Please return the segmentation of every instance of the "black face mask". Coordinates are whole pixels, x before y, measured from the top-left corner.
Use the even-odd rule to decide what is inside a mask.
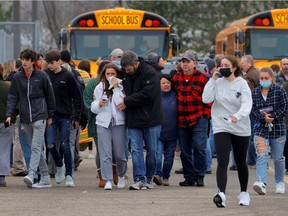
[[[227,78],[228,77],[233,73],[231,72],[230,68],[220,68],[219,72],[222,76]]]

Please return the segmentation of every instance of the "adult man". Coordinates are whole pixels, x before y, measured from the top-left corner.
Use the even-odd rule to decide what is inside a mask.
[[[117,48],[113,50],[110,55],[111,62],[115,64],[120,68],[121,68],[121,56],[123,55],[123,51],[119,48]]]
[[[47,144],[47,149],[51,154],[56,164],[57,168],[57,172],[55,175],[56,184],[60,184],[64,180],[65,176],[65,167],[66,167],[66,179],[65,186],[71,187],[75,186],[72,177],[72,158],[69,141],[70,133],[70,125],[71,120],[74,127],[78,129],[81,115],[82,103],[82,99],[81,94],[73,74],[66,69],[61,67],[61,63],[60,58],[61,56],[59,51],[51,51],[46,54],[46,60],[48,64],[49,69],[45,70],[51,80],[56,100],[56,110],[53,119],[51,127],[47,128],[46,134]],[[57,130],[58,128],[60,132],[61,142],[61,149],[64,155],[65,166],[64,167],[62,159],[56,145]]]
[[[52,119],[55,109],[55,98],[51,82],[47,75],[35,68],[34,63],[36,59],[36,51],[29,49],[27,49],[21,52],[20,57],[22,61],[22,67],[20,71],[14,75],[8,97],[6,116],[7,116],[6,122],[10,123],[12,115],[17,104],[19,103],[20,111],[20,118],[31,144],[31,157],[28,175],[24,177],[24,181],[28,188],[32,188],[32,185],[36,187],[38,188],[51,187],[50,178],[46,162],[43,155],[44,136],[46,125],[46,123],[48,128],[52,123]],[[41,179],[39,183],[35,185],[33,185],[33,179],[39,165],[41,175]]]
[[[287,81],[288,81],[288,58],[283,58],[280,62],[281,69],[279,73],[277,73],[276,78],[276,84],[281,85],[281,87],[283,83]]]
[[[259,72],[254,66],[254,61],[253,56],[249,55],[243,55],[241,59],[241,64],[242,68],[246,74],[245,75],[244,77],[248,84],[251,90],[252,90],[258,86],[259,84]]]
[[[117,107],[121,110],[125,109],[125,120],[127,128],[127,135],[130,140],[132,152],[133,173],[134,183],[129,188],[130,190],[151,189],[153,188],[153,179],[156,169],[156,153],[158,140],[160,136],[161,126],[163,119],[159,76],[153,67],[145,62],[143,58],[138,58],[137,54],[131,51],[127,51],[123,53],[121,60],[121,66],[126,72],[124,75],[123,83],[126,95],[122,103]],[[147,149],[146,162],[146,167],[145,165],[143,151],[143,140]]]
[[[244,77],[247,82],[249,87],[250,87],[251,91],[259,85],[259,72],[254,66],[254,61],[253,56],[249,55],[243,55],[241,59],[241,64],[242,68],[246,74],[245,73]],[[252,115],[250,115],[251,129],[251,133],[248,150],[247,159],[248,166],[251,167],[251,168],[256,166],[256,161],[257,157],[255,148],[254,143],[253,127],[254,123],[254,119],[253,119]]]
[[[208,123],[210,116],[210,106],[202,103],[202,95],[205,85],[208,81],[208,77],[204,74],[196,70],[196,59],[190,52],[185,52],[180,61],[182,71],[178,71],[173,78],[175,82],[175,87],[177,92],[178,106],[178,129],[179,143],[181,151],[181,155],[180,155],[183,168],[183,173],[185,181],[179,183],[180,186],[200,186],[198,187],[204,186],[204,178],[206,170],[206,153],[205,153],[208,129]],[[192,148],[193,150],[194,162],[192,160]]]

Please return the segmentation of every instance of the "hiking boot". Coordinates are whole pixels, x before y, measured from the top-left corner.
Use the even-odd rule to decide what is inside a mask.
[[[98,187],[104,188],[104,187],[106,183],[102,177],[101,170],[102,169],[97,169],[97,172],[99,180]]]
[[[153,182],[157,185],[161,185],[162,183],[161,177],[159,175],[155,175],[153,179]]]
[[[181,169],[175,170],[175,174],[183,174],[183,168],[179,168]]]
[[[277,183],[276,184],[276,189],[275,193],[280,194],[284,194],[285,192],[285,186],[284,182],[279,182]]]
[[[259,194],[261,195],[265,195],[266,193],[266,186],[263,182],[257,181],[253,184],[253,190]]]
[[[141,181],[137,181],[129,187],[129,190],[142,190],[147,189],[146,185]]]
[[[29,172],[29,174],[28,175],[24,177],[24,182],[27,186],[27,187],[32,189],[34,177],[34,173]]]
[[[220,192],[216,194],[215,195],[213,199],[214,204],[215,203],[218,208],[221,208],[226,206],[226,197],[224,193],[222,192]]]
[[[233,171],[237,171],[238,169],[239,168],[235,165],[233,165],[229,167],[229,170]]]
[[[185,179],[184,181],[180,182],[179,181],[179,186],[195,186],[195,180],[191,180]]]
[[[57,167],[57,171],[55,175],[55,179],[57,184],[60,184],[65,178],[65,167],[64,165],[61,167]]]
[[[246,192],[241,192],[238,196],[239,201],[239,205],[246,206],[248,206],[250,203],[250,195]]]
[[[68,175],[66,176],[65,185],[67,187],[75,187],[75,185],[73,179],[70,175]]]
[[[119,175],[118,180],[117,188],[125,188],[125,177],[123,177],[125,176],[121,177]]]
[[[197,176],[196,182],[196,186],[199,187],[203,187],[204,185],[204,177],[202,176]]]
[[[48,175],[42,176],[41,174],[41,178],[39,182],[40,183],[33,184],[33,186],[31,187],[36,188],[48,188],[52,187],[50,179],[50,176]]]
[[[162,184],[162,186],[170,186],[170,184],[168,179],[163,179]]]
[[[113,175],[113,182],[116,186],[118,183],[118,176],[116,164],[114,164],[112,165]]]

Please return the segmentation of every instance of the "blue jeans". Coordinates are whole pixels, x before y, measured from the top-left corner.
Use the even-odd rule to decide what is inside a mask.
[[[173,164],[174,160],[175,150],[176,150],[177,140],[165,141],[159,140],[158,143],[157,151],[156,156],[156,174],[164,179],[169,179]],[[162,169],[162,156],[164,152],[164,156],[163,167]]]
[[[20,144],[23,152],[23,154],[25,161],[27,169],[28,171],[30,167],[31,153],[31,147],[30,142],[23,128],[23,131],[22,129],[22,125],[19,117],[18,127],[18,131]]]
[[[285,167],[285,157],[283,156],[283,152],[286,139],[286,135],[285,135],[275,139],[266,139],[262,137],[256,136],[254,136],[254,141],[257,152],[256,173],[259,181],[263,182],[263,183],[267,184],[267,170],[269,145],[270,145],[271,149],[271,155],[273,159],[274,163],[275,173],[275,182],[277,183],[282,182],[284,181]]]
[[[60,135],[61,139],[60,148],[64,155],[64,159],[66,171],[66,175],[68,175],[72,176],[72,157],[71,153],[69,140],[70,134],[70,119],[68,118],[62,118],[56,115],[54,115],[52,119],[52,124],[51,126],[47,128],[46,132],[47,142],[47,148],[48,150],[51,154],[55,162],[57,167],[62,167],[63,163],[62,158],[57,148],[56,140],[57,134],[57,130],[59,127]]]
[[[146,182],[146,177],[149,179],[153,178],[156,170],[156,154],[159,137],[160,137],[161,125],[147,128],[128,128],[128,139],[130,139],[132,155],[133,173],[133,178],[135,182],[138,181]],[[144,143],[147,149],[146,160],[146,164],[144,161],[143,147]]]
[[[249,142],[247,158],[247,164],[252,166],[256,165],[257,156],[255,147],[254,142],[254,119],[250,114],[251,130],[251,134]]]
[[[184,128],[179,128],[178,132],[180,149],[181,149],[181,155],[180,155],[183,168],[183,172],[184,178],[189,180],[193,179],[198,176],[204,177],[206,170],[206,147],[208,128],[208,119],[201,117],[196,124],[190,127]],[[194,163],[192,160],[192,151],[193,155]]]
[[[212,167],[212,156],[213,156],[215,152],[214,139],[212,124],[212,120],[210,120],[210,127],[209,138],[207,139],[206,148],[206,171],[212,171],[211,165]]]

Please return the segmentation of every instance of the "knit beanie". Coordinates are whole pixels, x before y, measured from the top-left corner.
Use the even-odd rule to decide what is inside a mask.
[[[204,61],[207,65],[207,68],[209,72],[215,67],[216,67],[216,63],[214,59],[209,58],[205,58],[207,59],[204,59]]]
[[[61,60],[67,63],[69,63],[71,59],[71,56],[69,51],[68,50],[64,50],[62,51],[61,52]]]

